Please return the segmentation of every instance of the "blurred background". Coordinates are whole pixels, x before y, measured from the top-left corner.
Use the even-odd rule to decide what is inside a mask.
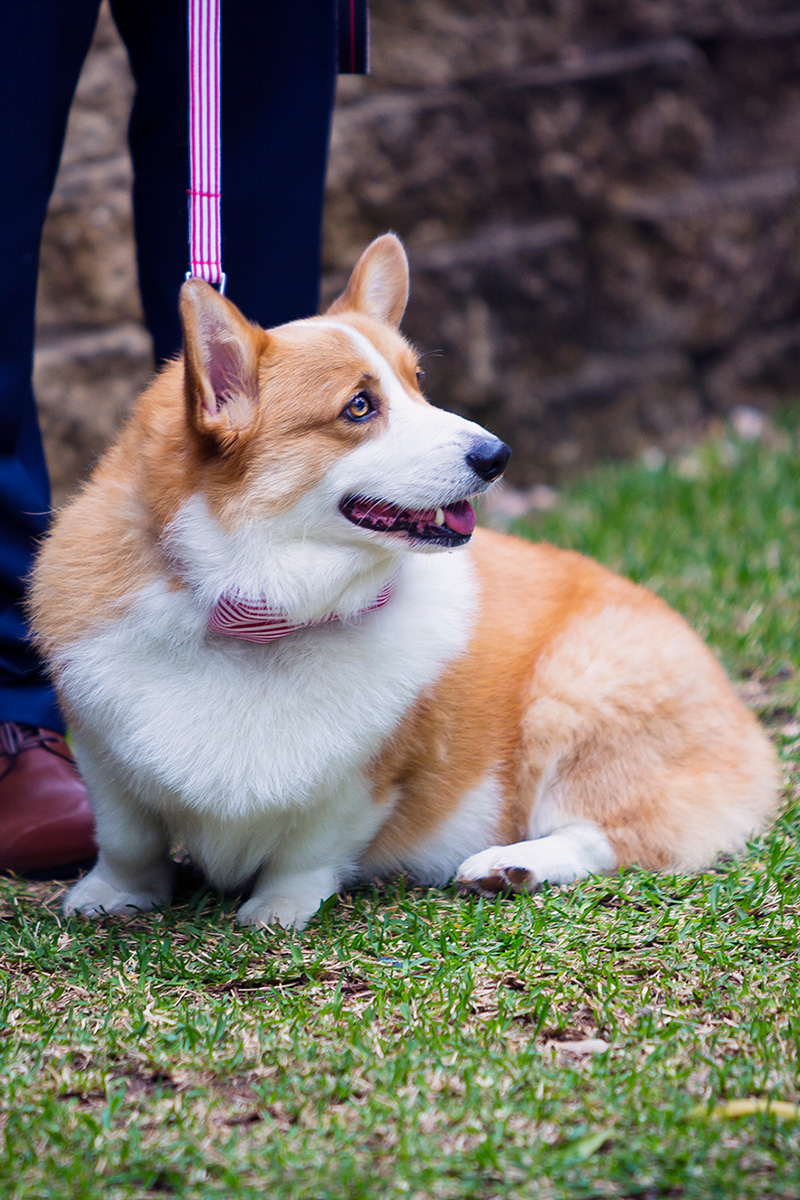
[[[737,410],[767,411],[800,395],[800,5],[765,0],[494,0],[372,0],[373,77],[340,79],[328,180],[322,298],[331,299],[369,239],[391,228],[406,241],[412,268],[412,294],[404,329],[425,352],[426,389],[434,401],[483,422],[515,447],[509,478],[517,486],[557,482],[599,458],[672,452],[699,438],[715,419]],[[60,504],[107,441],[153,369],[149,338],[143,327],[136,286],[130,200],[131,171],[124,137],[133,90],[124,51],[105,8],[79,88],[44,239],[39,296],[36,385],[56,501]]]

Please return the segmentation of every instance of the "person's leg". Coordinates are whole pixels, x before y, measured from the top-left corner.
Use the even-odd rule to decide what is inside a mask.
[[[30,642],[24,607],[24,587],[37,542],[47,528],[50,506],[49,485],[31,385],[36,289],[42,227],[61,152],[70,104],[97,18],[99,0],[30,0],[0,5],[0,245],[0,868],[22,869],[63,865],[88,857],[93,851],[92,819],[85,791],[61,736],[63,725],[51,685]]]
[[[335,77],[334,0],[297,0],[290,4],[271,0],[221,4],[221,114],[223,266],[228,278],[228,293],[248,317],[267,327],[314,313],[318,304],[322,202]],[[186,0],[111,0],[115,19],[126,43],[137,85],[130,135],[135,175],[134,198],[140,281],[145,312],[158,360],[168,357],[181,347],[176,298],[187,268],[188,109]]]
[[[49,682],[29,641],[23,603],[24,581],[29,571],[35,544],[45,531],[49,517],[49,486],[31,383],[37,273],[43,223],[62,148],[69,107],[96,21],[99,0],[28,0],[23,4],[0,4],[0,216],[0,527],[0,721],[19,721],[59,729],[63,726]]]

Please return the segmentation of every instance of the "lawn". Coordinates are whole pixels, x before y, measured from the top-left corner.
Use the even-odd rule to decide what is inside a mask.
[[[603,468],[563,491],[556,509],[525,524],[524,533],[581,549],[660,592],[708,639],[772,731],[786,767],[786,800],[778,825],[741,855],[697,876],[655,876],[634,870],[529,897],[492,901],[397,886],[331,901],[303,934],[243,931],[233,924],[234,904],[200,887],[187,868],[175,907],[124,923],[60,918],[61,884],[0,879],[0,1197],[116,1197],[468,1198],[521,1197],[800,1197],[800,982],[798,969],[800,738],[800,440],[796,418],[751,444],[721,435],[672,465]]]

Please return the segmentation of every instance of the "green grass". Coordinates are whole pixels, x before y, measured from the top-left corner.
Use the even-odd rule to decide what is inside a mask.
[[[6,879],[0,883],[0,1189],[1,1197],[281,1197],[304,1198],[595,1197],[800,1197],[800,1121],[762,1114],[719,1120],[711,1112],[717,1102],[746,1096],[799,1101],[800,990],[797,922],[800,900],[798,813],[800,598],[800,457],[796,430],[790,424],[758,446],[720,440],[657,472],[634,466],[599,470],[563,493],[559,506],[525,531],[587,552],[661,592],[703,633],[768,721],[787,767],[786,803],[778,826],[741,856],[698,876],[653,876],[636,871],[503,902],[396,887],[329,902],[304,935],[241,930],[233,924],[234,904],[196,886],[187,873],[174,908],[125,923],[66,920],[57,915],[62,885]]]

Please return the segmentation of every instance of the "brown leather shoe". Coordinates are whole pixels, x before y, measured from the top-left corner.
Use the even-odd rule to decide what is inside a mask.
[[[94,819],[85,787],[64,737],[52,731],[12,722],[2,722],[0,726],[0,870],[27,872],[62,868],[89,860],[95,856]]]

